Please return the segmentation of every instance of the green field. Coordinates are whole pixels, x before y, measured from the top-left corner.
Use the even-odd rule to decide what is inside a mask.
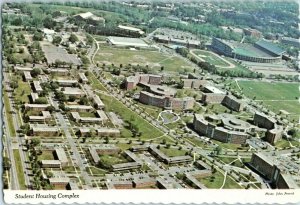
[[[114,98],[110,96],[102,95],[104,94],[99,94],[100,97],[104,104],[106,105],[105,110],[107,112],[114,112],[120,116],[125,121],[130,121],[133,119],[135,120],[131,122],[136,125],[139,129],[140,132],[142,133],[141,138],[142,140],[146,140],[155,138],[160,136],[164,134],[145,120],[136,113],[132,111],[123,104]],[[125,134],[127,135],[123,137],[130,137],[130,131],[126,129]]]
[[[164,147],[160,147],[160,151],[164,153],[166,155],[170,157],[180,156],[184,156],[187,151],[186,150],[182,150],[170,148],[168,149]]]
[[[31,92],[31,88],[29,84],[26,82],[21,81],[23,80],[19,80],[18,83],[18,87],[15,91],[16,97],[15,95],[15,99],[22,102],[27,103],[29,102],[29,97],[27,96],[29,96]]]
[[[89,72],[89,74],[87,76],[88,79],[92,88],[97,90],[108,91],[103,87],[102,83],[101,85],[100,83],[96,77],[93,73]]]
[[[109,166],[117,164],[129,162],[121,155],[101,155],[99,156],[101,160],[104,164],[105,164]]]
[[[217,57],[218,56],[212,54],[209,52],[202,50],[198,50],[194,51],[194,53],[207,62],[216,66],[229,66],[229,64],[222,59],[223,58]]]
[[[192,71],[192,67],[179,57],[166,55],[161,53],[157,51],[147,50],[131,50],[123,48],[115,48],[104,46],[102,46],[99,51],[95,57],[95,62],[110,64],[112,63],[117,66],[121,64],[125,65],[129,64],[136,65],[134,64],[144,65],[148,65],[150,69],[156,70],[160,70],[161,66],[164,66],[164,71],[170,71],[177,72],[186,70],[188,71]]]
[[[13,152],[15,160],[15,165],[11,165],[14,166],[16,166],[17,175],[20,187],[21,190],[25,190],[26,188],[25,182],[24,171],[22,166],[21,161],[19,150],[13,150]]]
[[[296,115],[300,115],[300,106],[298,101],[296,98],[300,96],[299,89],[299,84],[295,83],[285,83],[277,82],[271,83],[267,82],[247,81],[237,81],[242,90],[244,94],[248,97],[257,101],[261,101],[267,108],[277,113],[281,110],[285,110],[295,117],[295,119],[299,119]],[[232,84],[237,88],[234,82]]]
[[[54,160],[53,151],[47,150],[43,150],[41,155],[39,155],[38,159],[41,160]]]
[[[197,178],[197,180],[204,184],[207,188],[217,189],[221,188],[222,184],[223,184],[224,178],[223,174],[218,171],[214,173],[213,172],[212,176],[203,178]]]
[[[14,137],[15,137],[15,128],[13,123],[12,114],[9,112],[11,111],[9,106],[10,102],[9,104],[9,99],[7,93],[5,92],[3,93],[4,97],[4,101],[5,107],[6,116],[8,121],[8,125],[7,127],[9,130],[11,136]]]

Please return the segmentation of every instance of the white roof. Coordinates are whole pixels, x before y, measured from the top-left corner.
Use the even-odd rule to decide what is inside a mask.
[[[137,32],[141,34],[144,34],[144,31],[140,30],[142,29],[127,26],[119,25],[118,27],[121,29],[123,29]]]
[[[143,41],[144,40],[138,38],[134,38],[120,37],[111,36],[107,38],[110,42],[110,43],[114,45],[124,46],[128,46],[145,47],[149,47],[149,45]]]

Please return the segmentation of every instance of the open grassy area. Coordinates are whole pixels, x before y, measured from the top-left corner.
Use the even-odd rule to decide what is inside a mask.
[[[199,147],[206,148],[206,149],[209,148],[208,144],[207,144],[196,137],[185,137],[184,139],[188,142],[190,142]]]
[[[79,112],[80,117],[96,117],[95,113],[85,112]]]
[[[257,101],[262,101],[264,105],[273,111],[277,113],[281,110],[285,110],[293,115],[300,115],[300,108],[298,100],[295,98],[299,97],[299,84],[295,83],[290,83],[274,82],[272,83],[268,82],[246,81],[237,81],[242,90],[244,94],[248,97]],[[237,89],[239,88],[234,87]]]
[[[7,127],[9,131],[11,136],[14,137],[15,137],[15,128],[13,122],[12,116],[10,112],[11,111],[9,105],[9,100],[8,96],[6,92],[3,92],[4,100],[5,108],[6,116],[8,121],[8,125]]]
[[[227,149],[232,150],[242,149],[242,146],[238,144],[224,143],[214,140],[213,141],[212,139],[213,143],[217,144],[223,148],[223,149]]]
[[[204,184],[207,188],[218,189],[222,186],[224,179],[224,178],[223,174],[218,171],[214,173],[209,177],[203,178],[197,178],[200,182]]]
[[[54,158],[53,151],[51,150],[43,150],[41,155],[38,156],[38,159],[41,160],[54,160]]]
[[[162,152],[166,155],[170,157],[180,156],[184,156],[187,151],[185,150],[181,150],[172,148],[168,148],[170,149],[161,146],[160,149],[161,153]]]
[[[222,59],[222,58],[212,54],[209,52],[202,50],[197,50],[193,52],[207,62],[216,66],[229,66],[229,64]]]
[[[109,166],[121,163],[124,163],[129,162],[120,154],[118,155],[101,155],[99,156],[102,162],[107,165]]]
[[[26,82],[21,81],[23,80],[19,80],[18,83],[18,87],[15,91],[15,99],[18,101],[22,101],[20,102],[28,103],[29,101],[29,97],[27,96],[29,96],[31,92],[31,88],[29,84]]]
[[[240,185],[227,175],[227,177],[225,183],[223,187],[223,189],[239,189],[244,188],[240,186]]]
[[[164,71],[170,71],[177,72],[186,70],[191,72],[192,67],[179,57],[167,55],[157,51],[147,50],[132,50],[121,48],[111,48],[113,47],[102,46],[101,48],[95,57],[95,61],[100,63],[113,64],[118,66],[121,64],[125,65],[130,64],[149,65],[149,69],[160,70],[161,66],[164,66]]]
[[[128,149],[132,147],[134,145],[130,144],[119,143],[115,145],[118,147],[123,151]]]
[[[89,72],[89,74],[87,76],[88,79],[92,88],[95,89],[105,91],[107,91],[99,81],[93,73]]]
[[[20,187],[21,190],[25,190],[26,189],[25,180],[24,171],[22,166],[21,161],[19,150],[13,150],[13,152],[15,160],[15,165],[11,165],[13,166],[17,167],[16,168],[18,180]]]
[[[142,132],[141,139],[146,139],[144,140],[155,138],[160,136],[164,134],[145,120],[136,113],[132,111],[123,104],[114,98],[112,97],[101,94],[99,94],[100,97],[104,104],[106,105],[105,110],[107,112],[114,112],[120,116],[124,121],[130,121],[139,128],[139,132]],[[131,137],[127,135],[123,137]],[[125,133],[130,134],[130,131]],[[131,120],[134,119],[133,121]]]
[[[92,175],[98,175],[96,176],[102,175],[102,176],[107,172],[104,170],[99,168],[93,167],[89,167],[85,169],[89,172],[87,173],[90,173]]]

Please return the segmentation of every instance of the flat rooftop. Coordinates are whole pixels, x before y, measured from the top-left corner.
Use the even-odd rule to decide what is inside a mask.
[[[114,45],[127,46],[144,47],[149,47],[149,46],[146,42],[141,39],[137,38],[133,38],[119,37],[115,37],[115,36],[113,37],[111,36],[106,39],[110,40],[108,41]]]

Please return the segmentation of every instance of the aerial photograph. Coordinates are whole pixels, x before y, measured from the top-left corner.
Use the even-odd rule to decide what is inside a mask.
[[[1,4],[2,32],[2,132],[2,178],[4,190],[69,190],[168,189],[300,189],[300,74],[298,53],[300,49],[299,4],[294,0],[283,1],[241,0],[141,1],[124,0],[116,1],[71,1],[37,1],[25,2],[7,1]]]

